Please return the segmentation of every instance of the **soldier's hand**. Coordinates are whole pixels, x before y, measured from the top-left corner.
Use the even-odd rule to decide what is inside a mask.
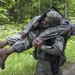
[[[24,38],[28,32],[30,30],[23,30],[22,33],[22,37]]]
[[[43,46],[43,42],[42,38],[39,37],[37,38],[34,40],[33,39],[32,45],[36,47],[41,48],[42,44]]]
[[[36,47],[37,45],[37,40],[34,39],[32,42],[32,45]]]
[[[42,38],[39,37],[35,39],[39,42],[37,42],[37,47],[40,48],[41,48],[42,44],[43,46],[43,42]]]

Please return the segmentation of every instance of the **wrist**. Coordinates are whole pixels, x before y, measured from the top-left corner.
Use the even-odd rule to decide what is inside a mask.
[[[43,44],[40,49],[44,50],[43,49],[45,48]]]

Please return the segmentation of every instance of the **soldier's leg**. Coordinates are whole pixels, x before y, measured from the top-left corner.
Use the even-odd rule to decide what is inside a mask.
[[[15,52],[19,53],[32,47],[32,42],[37,36],[36,32],[32,31],[29,32],[27,37],[18,41],[14,44],[13,45],[14,50],[15,48]]]
[[[32,47],[32,42],[35,37],[36,36],[29,36],[31,37],[28,36],[24,39],[22,39],[18,41],[13,45],[11,47],[3,49],[0,50],[0,66],[3,70],[5,66],[5,61],[9,55],[13,53],[14,52],[15,52],[19,53]]]
[[[62,68],[60,67],[57,75],[63,75]]]
[[[44,66],[44,62],[42,60],[38,60],[37,62],[35,75],[46,75],[45,71],[44,68],[45,70]]]
[[[13,45],[14,43],[22,38],[21,33],[18,33],[12,36],[7,38],[6,40],[0,41],[0,48],[2,48],[7,45],[10,44],[8,45]]]
[[[26,38],[24,41],[18,41],[12,46],[8,48],[0,49],[0,65],[1,69],[4,69],[5,67],[5,62],[8,56],[14,52],[20,53],[21,52],[31,47],[31,45]],[[26,42],[26,43],[25,44],[25,42]]]
[[[51,66],[50,61],[45,61],[45,67],[46,75],[53,75],[51,71]]]
[[[8,41],[6,40],[2,40],[4,41],[0,41],[0,48],[2,48],[8,44]]]
[[[51,73],[51,68],[50,61],[47,61],[46,64],[46,69],[47,75],[53,75],[52,71]],[[63,75],[62,70],[62,68],[60,66],[58,73],[54,75]]]
[[[3,69],[5,68],[5,62],[7,58],[10,54],[14,52],[14,51],[13,47],[11,47],[4,49],[0,49],[0,68]]]

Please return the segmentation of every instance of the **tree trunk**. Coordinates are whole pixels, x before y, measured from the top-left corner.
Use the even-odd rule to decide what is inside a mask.
[[[70,9],[69,2],[68,0],[67,3],[67,9],[68,13],[67,11],[67,17],[69,18]]]
[[[50,6],[52,6],[52,0],[50,0]]]
[[[66,1],[68,0],[65,0],[64,7],[64,16],[67,17],[67,2]]]
[[[42,1],[38,0],[39,4],[38,8],[39,6],[39,16],[40,14],[40,2]]]
[[[23,14],[22,16],[23,4],[23,0],[20,0],[20,8],[19,6],[20,12],[20,24],[22,22]]]
[[[19,23],[19,9],[17,8],[19,8],[17,0],[15,0],[16,4],[17,14],[17,23]]]

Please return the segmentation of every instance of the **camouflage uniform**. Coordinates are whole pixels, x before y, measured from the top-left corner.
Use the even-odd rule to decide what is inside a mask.
[[[42,23],[40,23],[37,27],[35,23],[37,22],[36,21],[40,18],[40,16],[36,16],[38,17],[33,18],[31,22],[25,27],[24,28],[24,29],[28,29],[30,30],[27,36],[25,37],[27,38],[22,38],[22,37],[21,33],[19,33],[11,37],[7,38],[7,42],[8,41],[10,45],[12,45],[16,52],[21,52],[28,49],[32,47],[32,42],[35,38],[36,40],[36,37],[40,37],[43,38],[44,42],[45,41],[44,45],[45,44],[41,49],[37,49],[40,51],[37,57],[38,59],[36,70],[36,75],[53,75],[52,72],[51,63],[50,65],[51,61],[49,60],[50,59],[50,56],[51,55],[58,57],[59,57],[59,58],[59,59],[58,59],[60,63],[57,64],[59,65],[61,63],[63,64],[64,62],[62,61],[65,61],[64,48],[64,41],[65,39],[62,37],[66,35],[62,35],[65,33],[68,34],[64,31],[69,31],[71,28],[70,24],[65,22],[61,22],[61,24],[59,26],[55,25],[55,27],[53,27],[46,29],[42,28]],[[60,69],[58,65],[58,70],[59,68],[58,73],[55,75],[62,75],[61,71],[60,73],[59,71],[62,69]],[[49,59],[47,59],[46,56],[47,58],[46,54],[48,54],[49,56],[48,56]],[[47,39],[49,42],[50,44],[51,42],[51,45],[47,43]],[[48,46],[45,45],[50,45]],[[60,58],[60,56],[61,58],[60,60]],[[62,58],[63,60],[61,60]]]
[[[42,47],[41,49],[39,49],[38,56],[37,57],[38,59],[37,60],[39,61],[37,62],[37,67],[36,67],[36,75],[54,75],[52,74],[52,68],[51,67],[52,66],[52,63],[55,67],[54,68],[57,68],[53,70],[56,70],[55,73],[57,73],[57,74],[55,74],[55,75],[62,75],[62,70],[61,73],[60,72],[61,69],[59,68],[59,64],[60,64],[59,62],[60,62],[60,56],[63,51],[63,49],[64,47],[63,46],[64,46],[64,38],[60,36],[58,36],[57,38],[54,38],[50,40],[50,39],[44,41],[45,44]],[[57,73],[57,69],[59,68],[59,72]],[[55,59],[56,58],[56,59]],[[58,62],[59,61],[59,62]],[[56,64],[56,65],[55,65]],[[58,66],[57,65],[58,65]],[[54,71],[53,71],[54,72]]]
[[[41,50],[40,48],[38,53],[37,51],[36,49],[36,51],[38,54],[37,55],[36,57],[38,61],[37,63],[36,70],[36,74],[34,75],[63,75],[62,71],[61,66],[63,66],[63,64],[64,64],[66,60],[65,51],[64,52],[66,45],[67,41],[71,36],[71,31],[70,31],[73,26],[73,24],[70,24],[72,23],[66,20],[64,20],[61,24],[61,25],[57,27],[59,28],[52,27],[55,29],[53,30],[52,30],[49,28],[40,34],[40,35],[38,36],[43,38],[44,41],[45,39],[45,43],[46,42],[44,46],[42,46]],[[56,62],[54,61],[57,60],[57,59],[54,58],[59,57],[58,59],[59,60],[57,66],[58,64],[58,68],[56,65],[57,68],[53,70],[56,70],[57,73],[53,74],[52,72],[51,63],[52,61]],[[67,30],[68,27],[69,31],[68,33],[67,33],[63,31]],[[55,30],[57,31],[53,33],[55,34],[49,35],[54,31],[55,31]],[[51,60],[52,59],[53,59],[55,60]],[[53,63],[55,64],[57,63]],[[65,33],[67,34],[64,34]],[[59,35],[56,35],[57,34]],[[65,35],[62,35],[63,34]]]
[[[70,29],[70,26],[67,25],[62,23],[63,24],[55,27],[52,27],[47,29],[43,29],[41,25],[41,24],[38,26],[35,25],[36,21],[40,18],[40,16],[36,16],[35,19],[34,17],[30,23],[27,23],[29,24],[25,26],[24,29],[26,29],[30,30],[28,34],[29,35],[24,38],[22,38],[22,36],[21,32],[14,35],[8,38],[7,37],[7,42],[8,40],[9,44],[13,46],[16,52],[21,52],[28,49],[32,47],[31,42],[37,37],[43,37],[41,38],[46,39],[50,38],[48,39],[53,38],[58,36],[59,33],[60,35],[64,33],[65,31]]]
[[[70,31],[71,29],[73,25],[73,24],[70,23],[72,22],[63,19],[61,23],[61,25],[56,28],[56,26],[52,28],[54,29],[52,31],[51,28],[49,28],[40,34],[38,37],[42,37],[44,41],[45,46],[44,44],[41,48],[41,49],[36,48],[36,50],[34,51],[35,55],[34,53],[34,58],[38,60],[36,68],[36,72],[35,75],[63,75],[62,70],[60,66],[64,66],[63,65],[66,60],[65,52],[64,52],[66,45],[67,41],[70,37],[71,35]],[[69,32],[66,33],[65,30],[69,31]]]

